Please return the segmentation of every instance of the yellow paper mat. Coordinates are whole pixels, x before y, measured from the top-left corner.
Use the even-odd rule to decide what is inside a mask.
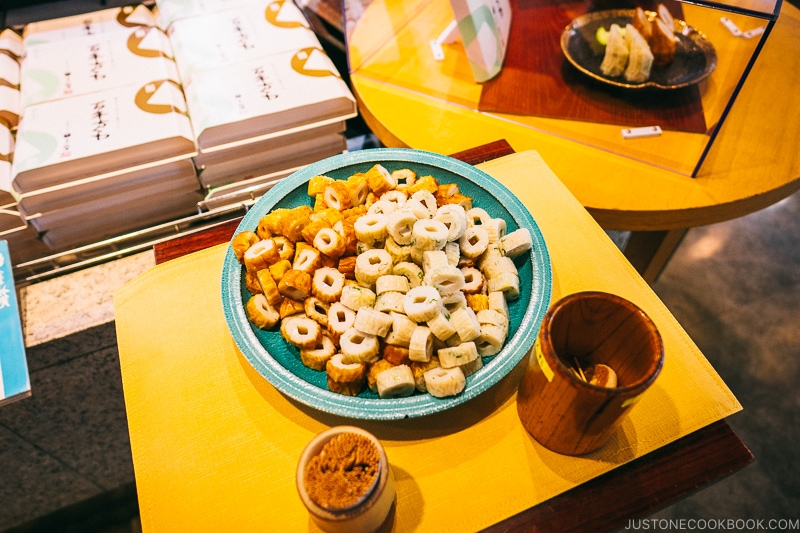
[[[653,387],[646,392],[611,441],[596,453],[577,458],[553,454],[531,439],[520,424],[514,396],[523,365],[483,395],[448,411],[422,418],[388,422],[364,422],[325,414],[285,398],[254,370],[236,348],[225,323],[220,296],[220,279],[226,244],[162,264],[122,288],[115,297],[117,333],[143,531],[282,531],[315,530],[296,492],[294,481],[296,463],[305,444],[316,434],[335,424],[354,424],[373,432],[384,444],[396,478],[397,508],[387,529],[398,531],[465,531],[485,528],[737,411],[742,407],[659,299],[640,278],[604,233],[557,179],[535,152],[523,152],[478,166],[510,188],[528,206],[545,237],[552,260],[554,283],[553,299],[582,290],[601,290],[619,294],[643,308],[657,324],[665,342],[665,366]]]

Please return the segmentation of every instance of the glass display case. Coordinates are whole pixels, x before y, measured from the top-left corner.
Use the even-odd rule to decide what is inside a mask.
[[[665,66],[653,66],[649,80],[637,84],[593,73],[602,60],[604,48],[596,42],[597,27],[630,21],[638,5],[651,19],[657,15],[659,2],[634,3],[630,0],[512,0],[512,20],[504,67],[498,76],[484,83],[475,82],[461,39],[447,39],[446,30],[454,20],[449,0],[344,0],[345,25],[350,74],[356,83],[360,80],[434,100],[445,106],[461,106],[527,127],[695,178],[779,16],[782,0],[662,1],[674,19],[675,33],[679,41],[674,61]],[[431,43],[440,44],[444,53],[436,58]]]

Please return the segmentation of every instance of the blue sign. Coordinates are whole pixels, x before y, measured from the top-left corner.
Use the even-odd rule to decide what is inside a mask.
[[[6,241],[0,241],[0,405],[30,394],[30,383],[27,365],[23,336],[15,290],[8,245]]]

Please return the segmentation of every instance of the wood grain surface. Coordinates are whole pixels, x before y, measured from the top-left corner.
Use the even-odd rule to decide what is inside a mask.
[[[512,532],[597,532],[608,531],[625,526],[630,519],[644,517],[657,511],[692,493],[737,471],[754,460],[752,454],[738,438],[725,421],[719,421],[607,473],[486,529],[489,533]]]
[[[581,455],[596,450],[605,444],[622,422],[637,400],[656,380],[663,366],[664,348],[657,328],[647,315],[631,302],[616,295],[595,291],[569,294],[552,305],[542,321],[536,345],[536,359],[539,364],[529,364],[522,378],[517,397],[518,413],[523,426],[540,444],[555,452],[570,455]],[[590,385],[594,365],[603,365],[617,376],[611,387]]]

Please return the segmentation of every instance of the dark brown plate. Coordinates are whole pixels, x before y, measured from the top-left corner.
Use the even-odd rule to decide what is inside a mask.
[[[717,63],[717,56],[714,48],[706,36],[681,20],[675,19],[675,31],[679,40],[676,49],[675,59],[669,64],[664,66],[653,65],[649,79],[640,83],[632,83],[625,80],[623,76],[611,77],[603,75],[600,69],[606,47],[597,42],[595,36],[599,27],[609,28],[615,23],[623,27],[632,21],[635,10],[606,10],[586,14],[576,18],[563,30],[561,38],[561,47],[568,61],[583,73],[601,82],[620,87],[635,89],[649,88],[674,89],[688,86],[700,82],[711,74]],[[655,12],[645,11],[651,20],[657,16]]]

